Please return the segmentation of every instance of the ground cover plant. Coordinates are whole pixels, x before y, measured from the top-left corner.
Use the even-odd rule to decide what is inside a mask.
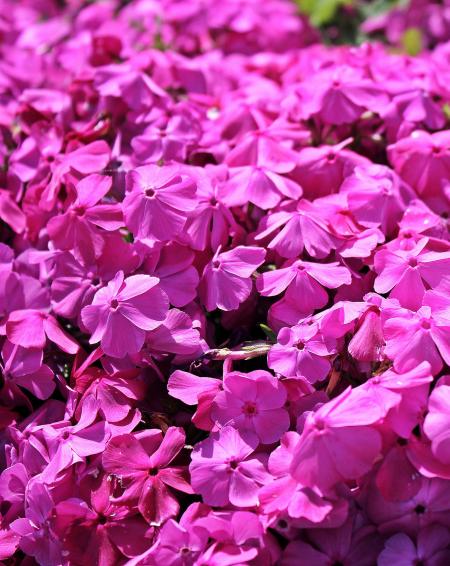
[[[106,1],[0,0],[0,560],[3,565],[84,566],[448,566],[450,557],[450,249],[448,222],[450,195],[450,3],[424,1],[156,0]]]

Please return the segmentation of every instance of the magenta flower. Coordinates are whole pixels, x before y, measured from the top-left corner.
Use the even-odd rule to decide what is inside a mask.
[[[10,342],[24,348],[29,348],[44,349],[47,339],[56,344],[63,351],[73,354],[77,352],[79,347],[76,341],[62,329],[54,317],[38,310],[30,309],[13,311],[9,316],[6,325],[6,334]]]
[[[221,246],[226,246],[230,235],[234,235],[242,230],[231,212],[224,202],[227,191],[220,188],[228,173],[227,168],[223,166],[209,166],[205,168],[190,168],[189,173],[193,175],[197,183],[197,193],[198,203],[195,209],[195,213],[189,216],[183,231],[188,235],[191,247],[195,250],[211,249],[216,250]]]
[[[265,210],[269,209],[279,204],[283,198],[298,199],[301,197],[303,192],[301,186],[294,181],[275,172],[260,166],[244,166],[230,169],[231,177],[226,185],[227,191],[226,201],[231,204],[236,205],[241,205],[248,201]]]
[[[196,256],[189,248],[174,244],[166,246],[148,258],[145,263],[145,267],[149,274],[159,278],[161,288],[167,295],[171,304],[176,307],[183,307],[196,298],[196,290],[199,280],[198,272],[192,264]]]
[[[324,380],[332,368],[329,357],[336,353],[336,344],[334,340],[323,336],[318,329],[316,324],[306,325],[280,329],[277,339],[277,343],[270,350],[268,356],[268,364],[271,369],[287,377],[303,377],[312,383]]]
[[[182,566],[195,563],[207,546],[208,532],[202,528],[189,525],[183,526],[170,518],[161,528],[159,540],[156,543],[145,555],[153,561],[150,563],[161,564],[172,564]]]
[[[352,175],[348,176],[340,188],[340,192],[346,195],[351,210],[359,224],[368,228],[380,227],[385,235],[395,234],[397,224],[401,219],[407,205],[411,202],[415,195],[411,188],[392,171],[388,167],[370,164],[366,166],[360,166],[355,169]]]
[[[349,139],[334,146],[327,145],[318,147],[307,147],[302,149],[299,153],[298,160],[298,164],[292,175],[303,189],[305,198],[313,199],[337,192],[345,179],[358,166],[363,166],[369,163],[364,157],[345,148],[353,140]]]
[[[383,358],[383,351],[385,342],[382,328],[380,312],[378,308],[374,306],[370,306],[359,319],[353,336],[348,345],[348,350],[352,357],[357,360],[366,362],[379,361]]]
[[[437,566],[440,564],[444,565],[450,561],[450,551],[448,548],[448,540],[450,533],[448,529],[440,525],[433,525],[422,529],[418,534],[417,539],[417,546],[409,536],[403,533],[399,533],[392,536],[385,542],[385,546],[378,558],[378,566],[390,566],[397,563],[414,564],[423,563]]]
[[[422,238],[412,250],[405,251],[401,250],[392,251],[388,249],[379,251],[375,256],[375,269],[378,275],[374,283],[374,288],[376,292],[383,294],[390,291],[390,297],[398,299],[402,306],[409,309],[416,310],[421,307],[424,294],[426,289],[436,287],[450,270],[450,252],[423,251],[428,242],[428,238]]]
[[[3,360],[2,371],[7,386],[17,385],[28,390],[39,399],[46,399],[50,397],[55,388],[54,375],[49,366],[42,363],[43,359],[42,350],[38,349],[25,348],[13,344],[6,339],[2,349],[2,356]]]
[[[428,404],[428,412],[425,418],[423,425],[424,432],[431,441],[431,447],[433,453],[437,459],[447,465],[450,463],[450,443],[449,414],[450,401],[449,396],[450,390],[450,386],[445,382],[436,387],[431,393]]]
[[[329,297],[323,287],[334,289],[342,285],[347,285],[351,283],[351,274],[347,268],[336,263],[320,264],[298,260],[294,262],[288,262],[286,267],[261,274],[257,281],[257,289],[264,296],[272,296],[277,295],[286,290],[285,298],[292,304],[296,305],[301,312],[312,314],[314,310],[321,308],[327,304]]]
[[[258,247],[244,246],[239,246],[229,251],[221,253],[219,248],[211,261],[205,266],[200,283],[199,295],[207,310],[211,311],[217,308],[227,311],[237,309],[250,295],[252,287],[251,277],[255,270],[264,263],[266,253],[264,249]]]
[[[258,438],[252,433],[240,432],[229,426],[227,426],[196,445],[192,454],[192,460],[190,468],[192,486],[197,493],[201,494],[205,503],[216,506],[223,506],[230,503],[237,507],[250,507],[258,504],[258,487],[269,480],[270,476],[259,459],[255,456],[251,457],[258,445]]]
[[[450,1],[410,0],[357,24],[354,32],[384,32],[387,45],[373,40],[350,46],[345,23],[371,11],[373,2],[327,2],[304,2],[289,0],[0,1],[0,563],[28,566],[275,566],[396,566],[448,566],[450,515],[450,128]]]
[[[60,473],[75,463],[83,461],[86,457],[102,453],[111,435],[108,425],[104,420],[98,420],[99,402],[90,394],[84,400],[78,422],[72,425],[70,421],[64,421],[56,422],[45,428],[44,437],[49,450],[51,460],[43,472],[41,478],[48,483],[53,483]]]
[[[159,167],[155,165],[148,165],[135,169],[127,174],[127,193],[123,203],[123,211],[126,225],[137,239],[147,239],[155,241],[168,241],[180,233],[186,222],[189,212],[194,210],[196,205],[196,186],[193,180],[175,167]]]
[[[450,321],[448,317],[434,315],[429,306],[423,306],[416,313],[405,309],[400,309],[383,324],[383,331],[386,342],[385,354],[393,360],[395,369],[401,372],[407,371],[418,365],[422,360],[428,361],[434,374],[439,372],[443,366],[442,358],[448,365],[450,361]]]
[[[373,526],[363,525],[357,528],[358,518],[349,517],[338,529],[313,529],[310,533],[309,541],[295,540],[287,546],[280,564],[284,566],[295,566],[298,556],[302,556],[311,566],[324,566],[330,564],[342,563],[357,564],[363,566],[369,566],[376,563],[377,557],[382,547],[382,539]]]
[[[139,435],[128,434],[117,436],[110,441],[102,457],[103,465],[106,471],[118,477],[123,484],[125,489],[124,494],[114,500],[118,503],[136,504],[140,512],[149,523],[159,525],[171,517],[176,515],[179,510],[179,503],[171,490],[173,489],[187,493],[192,493],[192,489],[187,480],[184,467],[170,465],[185,445],[185,435],[182,429],[175,427],[170,427],[164,436],[157,429],[151,429]]]
[[[113,231],[123,226],[122,213],[119,204],[98,204],[111,188],[112,182],[110,177],[95,174],[90,175],[79,182],[76,188],[77,198],[65,213],[54,217],[48,222],[47,229],[50,237],[57,248],[64,250],[74,250],[76,256],[89,263],[94,262],[96,257],[100,256],[105,243],[99,228],[109,231]]]
[[[51,526],[51,515],[54,507],[54,503],[46,486],[38,481],[34,481],[29,484],[27,497],[28,503],[25,513],[25,517],[14,520],[11,525],[11,529],[15,534],[19,536],[19,548],[28,555],[34,557],[39,564],[56,564],[61,562],[61,544]]]
[[[213,429],[214,424],[211,415],[212,405],[217,394],[222,389],[222,381],[214,378],[199,377],[185,371],[177,370],[170,376],[167,386],[170,395],[175,398],[180,400],[187,405],[197,405],[197,409],[195,413],[192,417],[192,421],[198,429],[209,431]]]
[[[430,206],[440,212],[448,208],[448,197],[445,192],[445,179],[449,176],[450,166],[450,158],[448,150],[450,146],[450,137],[448,129],[431,134],[425,131],[420,130],[413,132],[410,136],[402,138],[394,144],[388,147],[389,160],[398,173]]]
[[[326,257],[336,246],[335,239],[328,224],[321,216],[318,208],[305,199],[298,201],[297,208],[277,211],[262,220],[261,229],[255,237],[258,242],[270,236],[272,237],[268,247],[278,252],[283,258],[297,258],[305,249],[312,257],[320,259]],[[282,227],[282,228],[274,237],[273,232]]]
[[[385,422],[395,433],[404,438],[409,438],[414,427],[421,423],[426,406],[430,383],[433,379],[430,366],[427,362],[423,362],[406,373],[399,373],[392,369],[371,378],[362,385],[361,389],[369,392],[373,401],[379,403],[381,408],[389,410],[385,418]]]
[[[77,565],[93,558],[99,564],[111,565],[123,559],[123,555],[130,557],[141,554],[151,542],[153,538],[152,530],[141,517],[133,516],[127,516],[127,511],[112,502],[115,485],[105,474],[96,478],[87,474],[81,481],[81,492],[87,499],[75,497],[58,502],[53,511],[52,527],[61,542],[64,549],[64,555],[68,561]]]
[[[212,409],[212,418],[220,425],[233,425],[240,431],[250,431],[256,434],[261,442],[267,444],[278,441],[283,433],[289,428],[289,416],[287,411],[284,407],[287,397],[283,384],[269,373],[264,371],[254,371],[247,374],[236,372],[230,372],[223,379],[223,390],[215,397]]]
[[[114,357],[121,358],[128,354],[138,353],[145,341],[146,332],[157,328],[165,319],[168,309],[168,299],[164,292],[157,286],[159,282],[157,278],[146,275],[135,275],[124,279],[123,271],[119,271],[114,278],[107,286],[96,292],[91,305],[84,307],[81,313],[83,323],[91,334],[90,343],[94,344],[100,342],[104,353]]]
[[[437,523],[450,529],[450,521],[446,510],[447,506],[445,502],[448,486],[448,481],[438,478],[427,478],[421,475],[419,479],[419,488],[414,496],[402,501],[389,501],[385,499],[376,487],[370,484],[370,491],[367,495],[368,499],[366,505],[367,514],[370,520],[376,524],[380,533],[388,535],[393,535],[401,532],[411,537],[415,537],[420,530],[428,526]]]
[[[387,411],[374,402],[368,394],[354,390],[349,387],[340,395],[307,416],[304,428],[297,446],[291,466],[291,474],[303,485],[312,487],[316,486],[322,490],[327,490],[342,481],[359,478],[370,470],[381,450],[381,435],[372,425],[381,421]]]

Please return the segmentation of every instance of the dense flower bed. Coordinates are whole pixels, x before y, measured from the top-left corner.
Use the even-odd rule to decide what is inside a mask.
[[[419,1],[364,22],[365,34],[384,30],[395,49],[374,41],[356,46],[328,47],[295,4],[286,0],[150,0],[78,2],[0,0],[0,344],[2,373],[0,395],[0,559],[5,565],[254,566],[344,566],[449,565],[450,556],[450,246],[447,220],[450,200],[450,49],[447,6]],[[421,29],[423,50],[415,57],[402,52],[400,39],[411,24]],[[425,4],[427,18],[416,17]]]

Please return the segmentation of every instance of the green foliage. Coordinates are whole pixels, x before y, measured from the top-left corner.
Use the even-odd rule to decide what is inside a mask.
[[[422,51],[423,47],[423,42],[422,33],[420,29],[412,27],[405,31],[402,37],[402,45],[404,52],[409,55],[414,56],[418,54]]]
[[[268,340],[269,340],[272,342],[276,342],[276,335],[275,333],[270,327],[265,324],[261,323],[259,326],[266,336]]]
[[[339,8],[344,5],[351,5],[354,0],[295,0],[301,12],[308,15],[312,24],[318,27],[325,25],[331,22],[335,16]]]

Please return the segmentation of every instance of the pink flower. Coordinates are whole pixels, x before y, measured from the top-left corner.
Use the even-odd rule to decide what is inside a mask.
[[[445,190],[445,179],[449,177],[450,167],[450,158],[448,150],[450,146],[450,132],[447,130],[431,134],[420,130],[414,132],[408,137],[401,139],[394,144],[388,147],[389,159],[400,176],[434,209],[440,212],[448,208],[449,203]]]
[[[108,425],[104,420],[97,420],[100,406],[99,401],[89,394],[84,400],[78,420],[75,425],[68,421],[53,422],[51,426],[45,427],[44,434],[45,441],[49,448],[50,462],[43,472],[41,478],[49,484],[55,481],[59,473],[78,462],[82,462],[86,457],[102,453],[111,435]]]
[[[432,392],[429,398],[428,405],[428,411],[423,424],[423,430],[431,442],[432,451],[436,458],[447,465],[450,464],[450,430],[449,426],[450,390],[450,385],[445,382],[438,385]]]
[[[205,503],[216,506],[231,504],[238,507],[250,507],[258,504],[258,488],[267,481],[270,477],[264,466],[256,456],[251,457],[258,444],[258,438],[252,433],[240,432],[230,426],[226,426],[195,446],[190,467],[191,479],[192,486],[197,493],[201,494]]]
[[[416,310],[421,307],[424,294],[426,289],[436,287],[440,282],[446,273],[450,272],[450,252],[443,252],[423,251],[428,242],[428,238],[422,238],[412,250],[405,251],[401,250],[392,251],[388,249],[379,251],[375,256],[375,269],[378,275],[374,283],[374,288],[377,293],[383,294],[390,291],[390,297],[398,299],[403,307]]]
[[[231,169],[231,179],[225,184],[227,194],[226,201],[234,205],[241,205],[248,201],[265,210],[269,209],[277,205],[283,198],[287,198],[297,200],[302,196],[302,187],[294,181],[277,173],[259,166],[245,166]]]
[[[284,406],[286,399],[286,390],[280,381],[267,372],[259,370],[246,374],[237,372],[230,372],[223,379],[223,390],[215,397],[211,414],[213,419],[220,425],[232,425],[240,431],[250,431],[256,434],[262,443],[268,444],[278,441],[283,433],[289,428],[289,416]]]
[[[383,331],[386,341],[385,354],[393,361],[395,369],[401,372],[407,371],[418,365],[423,359],[430,363],[433,374],[438,373],[443,367],[442,357],[446,363],[450,364],[450,320],[445,316],[434,315],[429,306],[423,306],[416,313],[405,309],[400,309],[391,317],[387,319],[383,325]]]
[[[286,267],[263,273],[257,279],[257,290],[264,296],[272,296],[277,295],[287,289],[285,297],[289,302],[296,305],[300,311],[306,314],[312,314],[314,310],[321,308],[327,304],[329,297],[323,287],[334,289],[342,285],[347,285],[351,283],[351,275],[348,269],[335,262],[324,264],[308,262],[298,260],[294,262],[288,262]]]
[[[383,349],[385,343],[382,328],[380,313],[378,308],[374,306],[370,306],[362,315],[358,321],[354,334],[348,345],[348,350],[352,357],[359,361],[371,362],[376,361],[381,361]]]
[[[346,194],[349,206],[359,224],[368,228],[380,227],[385,235],[393,235],[406,207],[415,195],[409,186],[405,183],[388,167],[370,164],[370,165],[356,167],[353,174],[347,177],[340,188],[340,192]]]
[[[53,373],[48,365],[42,363],[43,359],[42,349],[38,349],[24,348],[5,340],[2,350],[3,365],[2,369],[5,386],[17,385],[29,390],[34,395],[40,399],[47,399],[53,392],[55,388],[55,382]]]
[[[176,307],[183,307],[190,302],[195,299],[199,278],[196,268],[192,265],[196,256],[189,248],[175,244],[165,246],[149,257],[144,264],[147,272],[152,275],[159,278],[161,288],[167,295],[171,304]]]
[[[231,212],[224,202],[226,191],[220,189],[222,183],[226,178],[228,174],[227,168],[223,166],[208,166],[204,168],[190,168],[189,172],[196,179],[198,203],[193,214],[189,216],[183,231],[188,236],[191,247],[195,250],[211,249],[216,250],[221,246],[225,246],[229,238],[242,230]]]
[[[321,528],[310,531],[307,542],[296,540],[288,545],[280,562],[280,566],[295,566],[300,555],[311,566],[324,566],[340,564],[354,564],[360,566],[371,566],[376,563],[377,557],[382,545],[382,539],[373,526],[365,525],[357,527],[358,521],[350,516],[341,527],[334,529]]]
[[[409,536],[403,533],[399,533],[392,536],[386,541],[384,549],[380,554],[377,561],[378,566],[390,566],[394,564],[405,564],[405,566],[413,566],[422,563],[432,566],[440,566],[449,563],[450,559],[450,551],[448,548],[448,542],[450,534],[448,529],[438,524],[423,528],[418,534],[417,539],[417,546]]]
[[[263,248],[248,246],[239,246],[229,251],[221,253],[219,248],[212,259],[204,269],[200,283],[199,295],[207,310],[211,311],[217,308],[227,311],[237,309],[250,295],[252,287],[251,277],[255,270],[264,263],[266,252]]]
[[[134,275],[125,279],[123,271],[119,271],[114,278],[107,286],[96,292],[91,305],[85,306],[81,312],[82,322],[91,333],[90,343],[94,344],[100,342],[103,350],[106,354],[120,358],[126,355],[139,352],[145,341],[146,332],[157,328],[165,319],[168,309],[168,299],[164,292],[157,286],[159,282],[157,278],[146,275]]]
[[[163,437],[159,430],[151,429],[136,435],[128,434],[117,436],[110,441],[102,457],[103,465],[106,471],[120,478],[125,488],[124,494],[114,500],[120,503],[136,504],[140,512],[149,523],[159,525],[169,518],[177,514],[179,510],[179,504],[171,490],[173,489],[187,493],[193,493],[187,480],[184,467],[170,465],[185,445],[185,435],[182,429],[171,426]]]
[[[211,417],[212,404],[217,394],[222,387],[222,381],[218,379],[205,377],[199,377],[185,371],[177,370],[170,376],[167,386],[169,393],[172,397],[180,400],[187,405],[198,405],[196,412],[192,417],[192,421],[198,429],[207,430],[212,430],[214,424]]]
[[[304,116],[308,118],[316,113],[324,123],[337,125],[355,122],[365,110],[380,112],[387,106],[388,98],[382,87],[363,75],[358,69],[350,66],[334,66],[314,74],[309,80],[303,82],[299,90],[302,97]]]
[[[369,393],[374,402],[379,403],[381,408],[389,410],[385,418],[385,422],[395,433],[404,438],[409,438],[414,427],[421,422],[424,411],[426,407],[430,384],[433,379],[430,365],[424,361],[407,372],[399,373],[392,369],[373,377],[364,383],[361,388]]]
[[[207,544],[208,534],[206,530],[201,528],[189,528],[190,526],[183,527],[177,523],[171,518],[162,526],[159,539],[155,545],[146,555],[152,558],[154,564],[178,564],[176,565],[194,564],[205,548]]]
[[[177,309],[170,309],[163,323],[157,328],[147,333],[146,346],[152,353],[167,354],[173,353],[190,357],[196,353],[200,356],[207,347],[201,339],[195,324],[189,316],[184,312]]]
[[[377,488],[370,483],[368,485],[367,501],[365,505],[368,517],[372,522],[376,524],[380,533],[390,535],[401,532],[413,537],[423,528],[433,524],[440,524],[450,529],[447,498],[448,488],[448,481],[437,478],[430,479],[419,476],[419,489],[414,496],[404,501],[389,501],[383,497]]]
[[[127,174],[127,193],[123,203],[123,210],[126,225],[137,239],[148,239],[154,241],[168,241],[180,233],[186,222],[189,212],[194,210],[196,203],[195,197],[196,191],[196,185],[190,177],[184,174],[176,167],[159,167],[155,165],[148,165],[135,169]]]
[[[153,537],[152,530],[140,516],[127,516],[127,510],[112,502],[115,482],[105,475],[101,475],[96,478],[88,474],[81,480],[81,494],[86,498],[74,497],[58,502],[53,511],[52,526],[63,546],[65,559],[71,563],[78,564],[91,560],[99,564],[111,565],[123,559],[123,555],[130,557],[142,553],[151,542]]]
[[[275,477],[259,490],[259,497],[264,513],[270,516],[273,520],[278,517],[278,522],[273,526],[283,534],[283,528],[287,518],[291,519],[290,523],[297,528],[307,527],[327,524],[328,527],[339,526],[348,511],[346,502],[335,501],[331,498],[326,497],[316,488],[303,487],[290,473],[290,468],[300,435],[293,431],[289,431],[281,438],[280,446],[271,453],[268,465],[270,473]]]
[[[381,450],[381,434],[372,426],[383,418],[387,411],[374,402],[369,395],[358,390],[353,390],[349,387],[340,395],[307,416],[301,437],[297,445],[291,467],[291,473],[302,485],[327,490],[342,481],[359,478],[370,470]]]
[[[109,231],[113,231],[123,226],[122,213],[119,204],[99,204],[102,198],[110,191],[112,182],[110,177],[93,174],[80,181],[76,186],[77,198],[64,214],[54,216],[49,222],[47,228],[50,237],[58,249],[66,250],[74,250],[76,257],[80,258],[88,263],[94,262],[96,257],[99,257],[105,244],[100,228]]]
[[[270,350],[268,356],[268,364],[271,369],[287,377],[303,377],[312,383],[324,380],[327,376],[331,369],[331,364],[328,358],[336,352],[336,344],[333,339],[325,338],[320,332],[316,324],[302,324],[289,328],[284,328],[279,331],[277,342]]]
[[[305,249],[312,257],[320,259],[325,258],[336,245],[328,224],[321,216],[318,208],[308,201],[301,199],[296,206],[277,211],[262,220],[258,233],[254,239],[258,241],[263,240],[269,236],[273,237],[267,247],[276,251],[284,258],[297,258]],[[274,231],[282,227],[280,232],[273,236]]]
[[[292,176],[299,184],[303,189],[305,198],[314,199],[330,194],[338,192],[339,188],[345,179],[354,171],[355,167],[367,165],[368,161],[362,156],[345,148],[353,140],[349,139],[336,145],[328,145],[317,147],[305,147],[299,152],[297,168],[293,171]]]
[[[14,310],[9,316],[6,325],[6,334],[8,338],[12,343],[25,348],[32,348],[43,349],[48,339],[58,345],[60,349],[66,352],[74,354],[78,351],[79,347],[76,341],[60,327],[58,323],[54,317],[46,313],[34,309]]]
[[[37,480],[29,483],[27,497],[28,503],[25,513],[25,517],[14,520],[11,525],[11,530],[20,537],[19,542],[19,548],[25,553],[35,558],[39,564],[56,564],[61,562],[61,544],[51,526],[51,515],[54,507],[54,503],[46,486]]]
[[[45,183],[45,187],[40,197],[39,206],[44,210],[52,210],[55,204],[63,182],[70,173],[74,171],[82,175],[86,175],[100,171],[105,168],[110,159],[110,149],[107,143],[103,140],[97,140],[86,145],[68,144],[69,151],[63,154],[58,154],[51,166],[51,176],[49,182]]]

